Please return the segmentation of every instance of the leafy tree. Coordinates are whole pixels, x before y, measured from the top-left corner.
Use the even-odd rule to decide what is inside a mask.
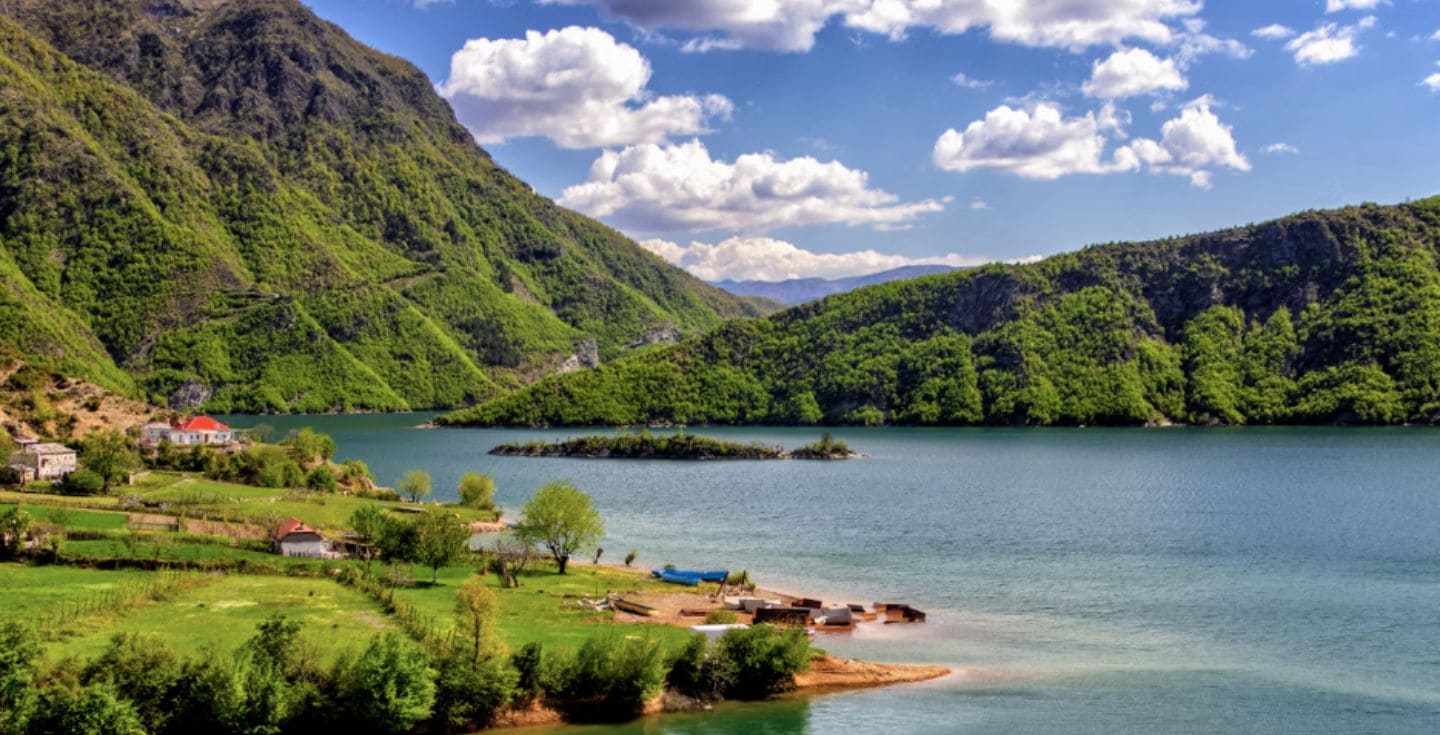
[[[423,498],[430,495],[432,486],[432,480],[429,473],[421,470],[412,469],[407,471],[403,474],[398,487],[399,491],[413,502],[418,502]]]
[[[513,698],[519,674],[505,657],[484,658],[476,662],[463,653],[455,652],[442,658],[438,665],[433,719],[449,731],[460,730],[467,732],[487,727],[495,717]]]
[[[68,474],[61,482],[59,488],[64,493],[70,495],[97,495],[105,492],[105,480],[101,475],[89,469],[82,468]]]
[[[282,442],[292,460],[303,467],[328,461],[333,457],[336,447],[334,440],[330,436],[319,433],[308,427],[304,427],[289,435]]]
[[[438,569],[463,559],[468,552],[468,541],[471,535],[469,528],[456,514],[437,509],[431,509],[417,517],[414,524],[415,546],[414,557],[417,562],[432,569],[432,584],[438,580]]]
[[[306,478],[306,485],[309,489],[321,492],[334,493],[337,488],[337,483],[334,475],[330,469],[325,464],[317,467],[308,474]]]
[[[41,694],[34,715],[30,718],[28,732],[32,735],[146,735],[141,720],[131,703],[119,697],[110,687],[102,685],[76,689],[57,683],[45,689]]]
[[[82,444],[82,453],[85,467],[100,476],[104,481],[103,492],[108,493],[113,485],[123,481],[131,471],[140,465],[138,454],[132,441],[117,430],[99,430],[88,435]]]
[[[365,556],[368,565],[379,542],[393,522],[383,509],[374,505],[365,505],[353,512],[348,521],[347,525],[356,534],[357,540],[366,549]]]
[[[182,671],[179,657],[164,639],[157,636],[134,633],[119,633],[112,637],[111,642],[100,656],[89,663],[83,671],[82,678],[87,685],[105,684],[118,695],[131,703],[147,732],[163,732],[171,714],[172,698],[179,684]]]
[[[665,681],[665,657],[659,642],[651,637],[625,636],[609,633],[589,639],[577,650],[573,658],[564,669],[556,688],[559,696],[574,703],[581,704],[593,715],[632,714],[638,712],[645,702],[660,691]]]
[[[462,505],[473,508],[488,510],[493,510],[494,504],[495,483],[491,475],[467,472],[460,479],[457,489]]]
[[[0,625],[0,735],[17,735],[24,732],[37,704],[38,698],[35,688],[36,669],[35,664],[42,650],[39,643],[29,628],[19,622],[8,622]]]
[[[523,540],[547,549],[554,558],[560,574],[565,574],[569,559],[577,550],[595,543],[604,535],[604,527],[598,512],[593,506],[591,498],[568,483],[554,482],[541,487],[524,508],[524,520],[516,530],[516,535]]]
[[[274,426],[264,423],[260,423],[249,429],[244,432],[251,440],[257,443],[267,443],[274,436],[276,431]]]
[[[435,694],[435,685],[424,653],[396,633],[385,633],[372,639],[365,651],[351,664],[336,673],[339,704],[350,716],[353,725],[366,732],[405,733],[430,716]]]
[[[462,585],[457,592],[456,607],[456,627],[461,638],[467,642],[471,661],[477,663],[484,659],[504,655],[504,647],[496,630],[499,613],[499,600],[494,591],[489,588],[480,576],[473,576]]]
[[[9,559],[14,558],[22,547],[26,532],[31,528],[33,521],[32,517],[18,505],[12,505],[0,510],[0,558]]]
[[[715,688],[727,696],[743,699],[759,699],[789,690],[794,687],[794,676],[809,667],[811,648],[802,630],[794,629],[782,631],[761,623],[746,629],[731,629],[718,640],[712,653],[706,664],[709,670],[703,675],[712,681]]]

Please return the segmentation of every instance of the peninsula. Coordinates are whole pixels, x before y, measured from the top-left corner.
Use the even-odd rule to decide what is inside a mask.
[[[825,434],[817,441],[787,451],[781,445],[767,445],[759,442],[741,443],[681,433],[667,436],[658,436],[643,432],[637,434],[593,435],[570,438],[555,442],[532,441],[500,444],[491,450],[490,454],[500,456],[632,459],[733,460],[801,459],[814,460],[843,460],[859,456],[845,442]]]

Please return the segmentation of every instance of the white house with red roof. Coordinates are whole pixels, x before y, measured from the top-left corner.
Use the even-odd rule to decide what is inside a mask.
[[[184,420],[170,423],[160,422],[151,422],[142,428],[142,439],[146,444],[156,445],[166,441],[175,445],[226,445],[235,440],[235,432],[231,427],[208,416],[197,416]]]
[[[282,522],[272,531],[271,543],[273,551],[284,556],[297,556],[318,558],[328,556],[326,540],[321,534],[298,519],[291,517]]]

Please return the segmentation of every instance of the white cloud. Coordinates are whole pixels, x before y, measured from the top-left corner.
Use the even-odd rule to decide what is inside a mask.
[[[1251,31],[1251,35],[1266,40],[1280,40],[1289,38],[1295,35],[1295,31],[1289,27],[1278,23],[1274,23]]]
[[[1136,48],[1118,50],[1104,60],[1093,63],[1091,78],[1081,87],[1086,96],[1108,99],[1116,99],[1158,92],[1182,90],[1188,86],[1188,82],[1180,72],[1173,59],[1161,60],[1145,49]]]
[[[634,47],[618,42],[604,30],[574,26],[546,32],[528,31],[524,39],[472,39],[452,56],[449,78],[437,88],[455,108],[458,117],[482,144],[499,143],[514,137],[543,136],[566,148],[588,148],[664,141],[672,136],[705,133],[710,119],[728,117],[733,105],[722,95],[655,96],[646,89],[652,71],[648,62]]]
[[[592,165],[586,182],[565,188],[558,202],[632,231],[652,233],[725,229],[754,234],[781,227],[820,224],[866,225],[879,229],[903,228],[924,214],[942,211],[949,199],[901,202],[896,195],[870,187],[867,172],[848,168],[836,161],[825,163],[810,156],[781,160],[769,152],[741,155],[732,162],[713,159],[703,143],[696,140],[677,145],[636,145],[617,151],[605,151]]]
[[[1299,149],[1290,144],[1282,142],[1278,142],[1267,145],[1261,151],[1266,154],[1300,154]]]
[[[619,19],[646,30],[670,29],[701,34],[686,44],[690,51],[746,48],[793,52],[810,50],[819,31],[835,18],[848,27],[900,39],[912,28],[927,28],[943,34],[960,34],[974,28],[986,28],[993,39],[1031,46],[1079,49],[1136,39],[1154,43],[1170,43],[1174,32],[1167,22],[1197,15],[1203,6],[1200,0],[937,0],[766,0],[762,2],[728,0],[540,0],[544,3],[598,7],[609,18]]]
[[[1132,158],[1114,157],[1109,163],[1103,160],[1107,141],[1104,131],[1121,129],[1121,121],[1112,107],[1107,105],[1098,116],[1094,113],[1067,119],[1055,103],[1039,102],[1030,109],[1016,109],[1004,104],[989,111],[983,120],[972,121],[962,133],[952,128],[944,132],[936,141],[932,154],[934,164],[943,170],[961,172],[984,168],[1004,171],[1026,178],[1048,180],[1079,173],[1101,174],[1134,169],[1139,164]]]
[[[1440,92],[1440,72],[1431,74],[1421,81],[1420,84],[1428,88],[1433,92]]]
[[[1179,116],[1162,124],[1160,141],[1139,137],[1106,153],[1113,139],[1123,139],[1125,119],[1111,104],[1081,117],[1066,118],[1054,103],[1039,103],[1029,110],[1001,106],[990,111],[983,120],[973,121],[962,133],[950,128],[937,140],[933,153],[934,163],[941,169],[960,172],[983,168],[1008,172],[1025,178],[1050,180],[1073,174],[1110,174],[1142,170],[1187,176],[1195,187],[1209,188],[1214,168],[1223,167],[1249,172],[1251,163],[1237,150],[1231,127],[1223,124],[1211,109],[1216,103],[1208,94],[1183,105]]]
[[[986,89],[993,85],[993,81],[976,79],[969,76],[962,72],[958,72],[949,79],[953,84],[962,88],[980,90]]]
[[[1360,31],[1372,27],[1377,20],[1372,16],[1367,16],[1354,25],[1343,26],[1333,23],[1324,24],[1293,39],[1286,44],[1285,49],[1292,51],[1296,62],[1303,65],[1311,65],[1335,63],[1355,56],[1360,49],[1354,40]]]
[[[706,281],[733,280],[778,281],[805,277],[838,278],[868,274],[910,265],[939,264],[961,267],[980,265],[989,260],[952,253],[918,258],[878,252],[872,249],[842,253],[815,253],[786,241],[765,237],[731,237],[714,244],[695,241],[686,246],[660,239],[643,240],[640,244],[669,262]]]
[[[1210,108],[1215,102],[1208,94],[1183,106],[1180,117],[1167,121],[1161,128],[1162,137],[1159,142],[1143,138],[1132,141],[1127,147],[1152,171],[1190,177],[1191,184],[1199,188],[1210,188],[1212,177],[1210,169],[1223,166],[1241,171],[1251,171],[1251,164],[1237,149],[1231,127],[1223,124]]]
[[[1430,37],[1431,41],[1432,40],[1440,41],[1440,29],[1437,29]]]
[[[1372,10],[1383,4],[1389,4],[1389,0],[1327,0],[1325,12],[1328,14],[1343,11],[1347,9]]]
[[[991,209],[990,204],[984,200],[979,198],[975,198],[970,201],[969,207],[971,210],[978,211],[982,211]]]

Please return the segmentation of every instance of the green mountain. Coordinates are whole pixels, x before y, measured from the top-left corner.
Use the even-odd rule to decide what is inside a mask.
[[[757,315],[763,307],[703,284],[602,225],[560,208],[496,165],[473,141],[419,69],[361,45],[293,0],[8,0],[0,5],[0,339],[31,359],[129,395],[219,411],[390,409],[465,406],[563,369],[615,359],[633,347],[717,327],[728,317]]]
[[[738,319],[706,335],[615,361],[598,369],[556,377],[444,419],[453,424],[631,424],[640,422],[946,424],[1345,423],[1435,422],[1440,416],[1440,197],[1397,206],[1372,205],[1298,215],[1248,227],[1146,243],[1100,245],[1025,266],[993,266],[881,285],[813,302],[764,319]]]

